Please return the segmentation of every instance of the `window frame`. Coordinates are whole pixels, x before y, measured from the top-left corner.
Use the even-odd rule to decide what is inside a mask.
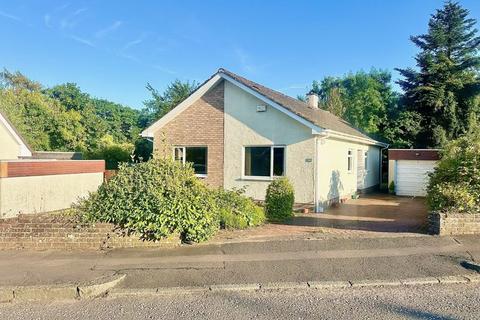
[[[183,158],[182,159],[182,164],[185,165],[186,161],[186,149],[189,148],[205,148],[206,152],[206,156],[205,158],[206,162],[205,164],[206,170],[206,174],[199,174],[195,173],[195,177],[196,176],[200,178],[207,178],[208,176],[208,146],[202,145],[188,145],[186,146],[176,145],[172,147],[173,155],[173,159],[174,161],[178,161],[175,156],[175,153],[176,149],[182,149]]]
[[[353,174],[354,162],[354,153],[353,149],[348,149],[347,152],[347,173],[351,174],[352,172]]]
[[[368,150],[365,150],[364,153],[364,171],[367,172],[368,172],[369,168],[368,163],[369,154]]]
[[[286,145],[247,145],[242,147],[242,174],[241,176],[243,180],[271,181],[276,178],[285,177],[286,175]],[[270,176],[250,176],[245,174],[245,159],[246,151],[245,153],[246,148],[256,148],[254,147],[270,148]],[[283,175],[279,176],[273,174],[274,170],[274,148],[283,149]]]

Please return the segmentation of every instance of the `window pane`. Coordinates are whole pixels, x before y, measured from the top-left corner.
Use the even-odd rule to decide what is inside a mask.
[[[364,157],[364,169],[367,170],[368,168],[368,152],[365,152]]]
[[[183,148],[181,147],[175,147],[174,150],[174,160],[183,162]]]
[[[270,176],[270,147],[245,147],[245,176]]]
[[[186,150],[186,162],[190,162],[193,163],[193,167],[196,174],[207,174],[207,148],[205,147],[187,147]]]
[[[353,152],[350,150],[348,150],[347,163],[347,169],[349,172],[352,171],[353,167]]]
[[[273,175],[276,176],[283,176],[284,174],[284,148],[274,148],[273,151],[274,156],[273,161]]]

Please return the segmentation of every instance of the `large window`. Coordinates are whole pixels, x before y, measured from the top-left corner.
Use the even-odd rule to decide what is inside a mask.
[[[202,176],[207,176],[207,147],[174,147],[174,159],[183,163],[190,162],[192,163],[195,174]]]
[[[245,147],[244,152],[244,177],[264,177],[283,176],[285,172],[285,147],[281,146],[267,146],[269,147],[260,146],[258,147]]]
[[[353,171],[353,150],[348,150],[347,161],[347,169],[349,173]]]

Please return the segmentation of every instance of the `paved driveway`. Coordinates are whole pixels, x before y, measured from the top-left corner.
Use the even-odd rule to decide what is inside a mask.
[[[364,195],[358,200],[349,200],[345,203],[329,209],[324,213],[299,214],[288,223],[268,223],[260,227],[243,230],[222,230],[208,243],[217,242],[223,243],[229,241],[233,242],[270,239],[275,238],[284,239],[338,237],[382,237],[417,236],[425,232],[428,212],[423,198],[398,197],[385,194],[374,194],[370,195]]]
[[[344,203],[331,208],[320,214],[302,214],[295,217],[289,224],[301,226],[311,226],[322,227],[346,230],[356,230],[382,232],[408,232],[421,233],[426,230],[427,217],[428,213],[425,203],[425,199],[421,198],[400,197],[384,194],[373,194],[371,195],[365,195],[360,198],[355,200],[351,199]]]

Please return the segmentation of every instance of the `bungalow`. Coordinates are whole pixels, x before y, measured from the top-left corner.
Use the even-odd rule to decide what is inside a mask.
[[[345,121],[318,107],[318,96],[309,94],[305,103],[223,69],[219,69],[192,94],[163,117],[144,130],[141,135],[154,140],[154,149],[158,155],[168,155],[179,161],[193,163],[196,174],[213,187],[234,188],[245,188],[247,195],[258,200],[264,200],[268,184],[277,177],[286,176],[294,185],[296,203],[314,207],[316,211],[321,211],[331,203],[360,191],[364,192],[378,186],[380,182],[381,149],[388,146],[371,138],[358,130]]]

